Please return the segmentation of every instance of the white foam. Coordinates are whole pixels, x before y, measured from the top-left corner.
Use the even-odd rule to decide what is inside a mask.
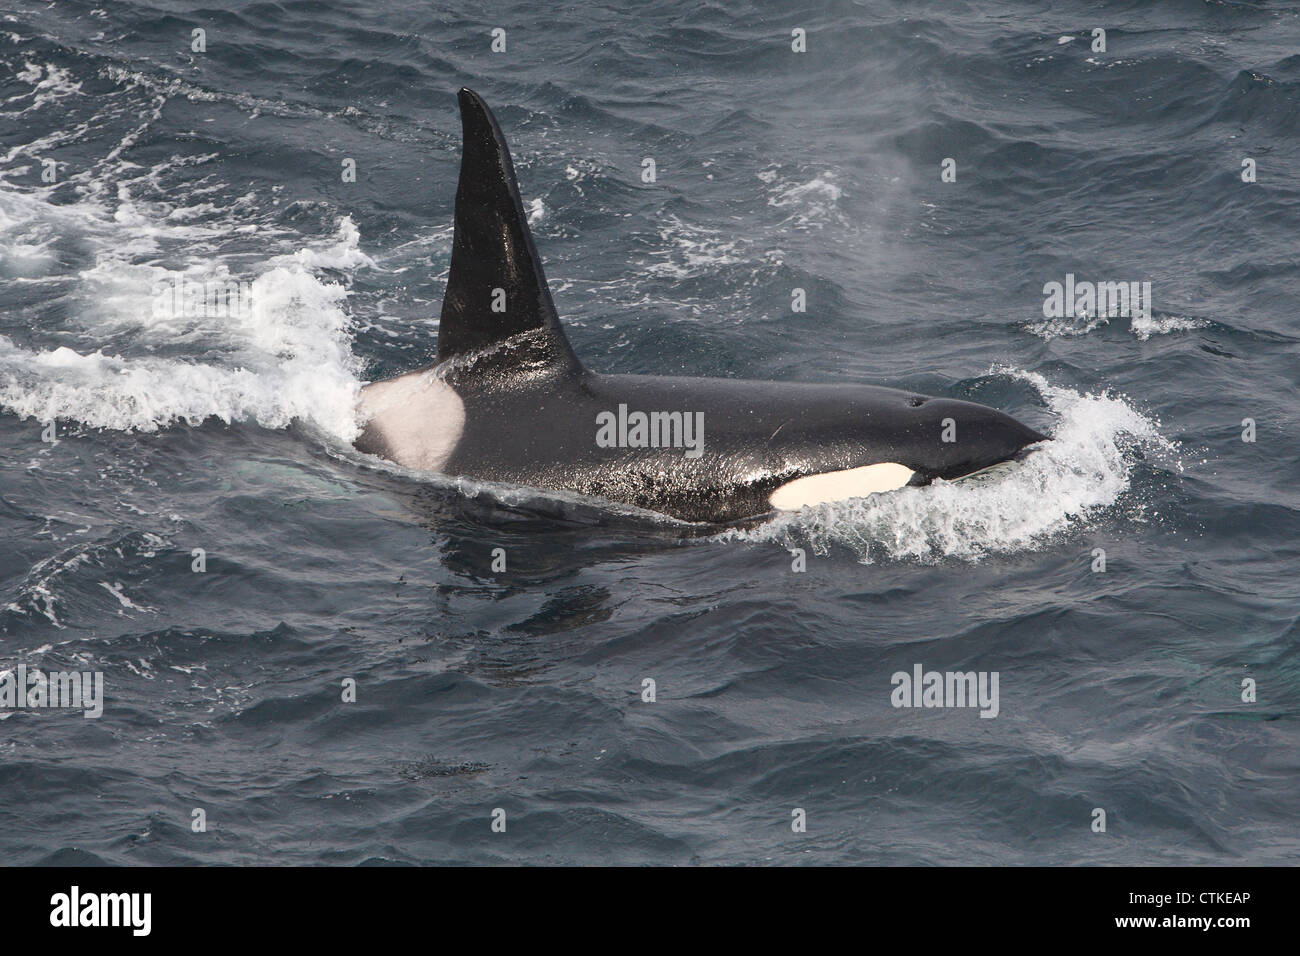
[[[30,570],[18,590],[17,599],[5,605],[3,610],[21,613],[35,612],[46,618],[57,627],[63,628],[57,614],[58,599],[54,592],[61,577],[74,571],[80,566],[91,561],[89,550],[71,549],[38,561]]]
[[[802,203],[837,203],[842,195],[842,190],[834,181],[834,173],[827,171],[819,174],[809,181],[801,183],[783,184],[775,194],[769,198],[769,205],[784,206]]]
[[[157,307],[159,291],[179,276],[193,280],[231,278],[221,257],[199,258],[180,269],[158,265],[154,252],[220,229],[176,222],[164,211],[133,203],[125,192],[113,212],[94,199],[59,206],[46,202],[41,194],[0,190],[0,220],[16,224],[22,242],[0,247],[0,260],[8,274],[49,268],[32,239],[57,230],[80,237],[94,248],[94,264],[73,275],[78,303],[76,341],[110,342],[118,335],[160,351],[201,341],[203,358],[121,355],[112,346],[28,348],[0,335],[0,408],[42,421],[70,419],[99,428],[151,431],[179,422],[197,424],[212,416],[226,422],[250,421],[272,429],[286,426],[295,419],[307,420],[344,442],[356,436],[355,403],[360,386],[359,364],[352,354],[344,287],[314,274],[320,268],[348,270],[374,264],[360,249],[359,233],[350,219],[343,219],[335,236],[292,253],[271,257],[251,281],[251,306],[245,314],[190,319]]]
[[[215,161],[217,155],[177,155],[145,169],[123,156],[158,117],[170,96],[198,94],[179,80],[158,80],[108,67],[100,74],[120,87],[103,95],[104,108],[133,117],[129,129],[97,161],[60,171],[59,185],[16,184],[14,160],[40,157],[67,143],[91,138],[89,126],[71,126],[10,148],[0,159],[0,278],[46,285],[69,308],[52,329],[38,321],[0,341],[0,409],[44,421],[63,419],[109,429],[151,431],[177,423],[197,424],[210,417],[282,428],[297,418],[344,442],[356,436],[355,403],[360,387],[359,364],[352,354],[346,288],[339,275],[374,266],[351,219],[342,219],[334,236],[304,240],[261,212],[266,198],[250,194],[229,200],[230,189],[208,175],[178,190],[171,172]],[[248,294],[234,314],[186,315],[162,301],[161,291],[177,285],[237,282]],[[22,111],[36,107],[40,98],[85,95],[65,70],[27,61],[17,77],[31,88],[4,105]],[[255,235],[266,249],[260,262],[249,254],[248,235]]]
[[[359,268],[377,268],[376,263],[360,249],[360,233],[350,217],[345,216],[340,222],[337,233],[333,241],[319,247],[303,248],[286,257],[280,257],[272,261],[293,263],[308,269],[329,269],[349,271]]]
[[[675,279],[680,279],[706,275],[721,267],[743,262],[747,259],[749,241],[736,233],[724,236],[715,230],[685,222],[674,214],[668,214],[662,218],[658,229],[661,242],[660,248],[649,252],[656,261],[647,265],[646,270],[649,274]]]
[[[1049,342],[1057,338],[1085,336],[1109,322],[1108,318],[1101,315],[1085,316],[1046,318],[1039,321],[1026,324],[1025,329]]]
[[[1109,318],[1103,315],[1086,316],[1046,318],[1025,324],[1024,329],[1048,341],[1059,338],[1084,336],[1109,323]],[[1147,341],[1151,336],[1204,328],[1208,321],[1199,318],[1169,315],[1154,315],[1147,317],[1131,316],[1129,331],[1141,341]]]
[[[846,221],[838,206],[843,194],[832,169],[815,173],[811,179],[803,179],[804,172],[794,178],[781,178],[779,169],[764,171],[775,175],[759,174],[759,178],[770,186],[768,205],[783,210],[788,214],[781,227],[802,230],[816,229],[828,224],[846,225]]]
[[[1158,423],[1136,411],[1124,398],[1108,394],[1083,394],[1049,384],[1041,375],[1008,369],[996,369],[1034,385],[1057,416],[1052,441],[1042,444],[1015,467],[985,482],[936,482],[927,487],[910,488],[857,500],[819,506],[776,517],[753,529],[728,531],[719,537],[808,547],[825,554],[833,544],[851,549],[863,564],[883,560],[907,560],[931,563],[947,558],[977,560],[987,555],[1032,550],[1087,524],[1116,505],[1129,487],[1138,448],[1180,471],[1176,446],[1159,435]]]
[[[1179,331],[1186,331],[1204,327],[1208,323],[1203,319],[1181,316],[1165,315],[1146,318],[1140,317],[1133,317],[1129,329],[1137,336],[1139,340],[1146,341],[1153,335],[1161,335]]]
[[[156,609],[150,607],[135,604],[124,592],[124,586],[119,582],[115,582],[111,584],[105,581],[101,581],[100,586],[109,592],[118,602],[122,608],[149,612],[153,612]]]
[[[19,116],[30,110],[38,110],[48,103],[67,97],[80,94],[82,83],[72,80],[68,70],[51,64],[43,65],[25,59],[23,68],[13,73],[13,78],[30,85],[33,89],[8,97],[2,106],[21,105],[19,110],[0,110],[0,116],[11,118]]]

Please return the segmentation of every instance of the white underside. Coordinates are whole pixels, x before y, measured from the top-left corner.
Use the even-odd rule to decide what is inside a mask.
[[[768,499],[771,506],[780,510],[792,510],[894,490],[905,487],[915,472],[900,464],[887,462],[799,478],[776,489]]]
[[[361,391],[359,408],[362,419],[381,436],[393,461],[404,466],[420,470],[439,471],[451,457],[463,433],[465,422],[464,404],[457,392],[427,369],[366,386]]]

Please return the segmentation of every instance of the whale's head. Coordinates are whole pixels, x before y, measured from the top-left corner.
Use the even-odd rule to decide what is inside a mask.
[[[981,404],[961,400],[916,395],[903,401],[911,413],[901,412],[907,422],[903,434],[903,458],[916,475],[911,484],[922,484],[937,479],[953,480],[971,475],[995,465],[1016,460],[1031,446],[1050,438],[1001,411]]]
[[[800,406],[804,411],[789,431],[790,443],[775,451],[787,473],[771,493],[768,502],[774,508],[786,510],[932,483],[936,479],[955,480],[970,477],[1014,461],[1049,437],[997,409],[971,402],[872,387],[832,386],[804,392]]]

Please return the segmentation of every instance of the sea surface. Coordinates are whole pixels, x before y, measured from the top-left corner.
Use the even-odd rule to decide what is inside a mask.
[[[0,1],[0,674],[101,673],[104,709],[0,708],[0,860],[8,864],[1290,864],[1300,847],[1300,2],[739,2],[533,3]],[[464,85],[491,103],[511,144],[532,227],[575,350],[596,371],[883,384],[996,405],[1055,438],[1016,470],[982,484],[937,484],[726,529],[694,527],[576,499],[393,468],[350,449],[360,385],[427,364],[435,352],[461,143],[454,93]],[[1067,279],[1152,284],[1150,314],[1044,316],[1044,285]],[[998,708],[897,707],[895,674],[997,674]],[[241,290],[234,315],[173,307],[166,290],[220,281]]]

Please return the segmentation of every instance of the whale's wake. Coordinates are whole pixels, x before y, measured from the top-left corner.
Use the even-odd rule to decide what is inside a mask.
[[[234,279],[221,257],[192,256],[182,268],[167,260],[168,247],[193,241],[193,228],[177,224],[177,217],[152,217],[146,208],[125,202],[112,211],[92,199],[57,206],[36,193],[0,189],[0,221],[9,237],[0,247],[0,271],[43,289],[48,296],[67,296],[73,304],[65,328],[40,334],[44,341],[21,343],[0,334],[0,409],[43,423],[66,419],[96,428],[148,432],[177,423],[198,424],[212,416],[228,423],[247,420],[274,429],[301,418],[344,443],[356,435],[355,407],[361,365],[353,354],[344,286],[322,272],[338,274],[372,263],[360,250],[357,229],[346,217],[333,238],[263,261],[252,269],[246,308],[218,317],[190,316],[161,296],[177,285]],[[59,274],[51,257],[43,257],[41,237],[56,230],[73,235],[90,251],[90,263],[71,274]],[[150,249],[131,247],[131,235],[150,235]]]

